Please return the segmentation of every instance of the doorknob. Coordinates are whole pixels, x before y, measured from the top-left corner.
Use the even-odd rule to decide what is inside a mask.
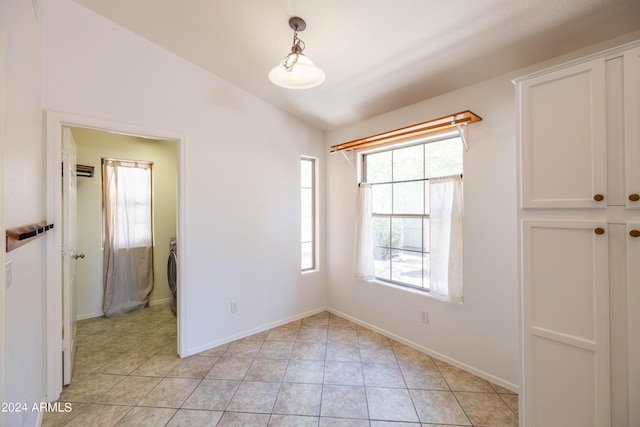
[[[78,254],[74,255],[74,257],[77,261],[78,258],[82,259],[86,256],[83,254]]]
[[[630,194],[628,197],[630,201],[639,201],[640,199],[640,195],[638,194],[632,193],[634,194]]]
[[[634,229],[629,232],[629,233],[631,237],[640,237],[640,231],[635,229]]]

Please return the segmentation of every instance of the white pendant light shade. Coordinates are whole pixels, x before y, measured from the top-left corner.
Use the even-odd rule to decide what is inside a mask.
[[[289,56],[281,61],[278,65],[271,70],[268,75],[271,82],[281,87],[292,89],[305,89],[314,87],[320,85],[325,79],[325,74],[323,70],[318,67],[307,57],[303,53],[296,54],[297,60],[289,72],[285,66],[284,61],[293,62]]]
[[[301,17],[292,17],[289,21],[290,28],[294,30],[293,41],[290,52],[279,64],[270,71],[268,76],[271,82],[278,86],[290,89],[305,89],[314,87],[320,85],[325,79],[325,74],[323,70],[318,67],[307,57],[303,53],[306,44],[298,37],[298,33],[306,28],[306,23]]]

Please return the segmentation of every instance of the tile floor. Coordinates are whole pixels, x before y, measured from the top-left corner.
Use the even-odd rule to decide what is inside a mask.
[[[63,389],[60,402],[71,402],[71,412],[51,412],[44,415],[44,426],[306,426],[358,427],[407,426],[421,427],[450,426],[517,426],[517,395],[512,392],[328,312],[324,312],[182,359],[176,356],[176,320],[167,305],[159,305],[112,319],[96,318],[78,322],[77,351],[72,384]]]

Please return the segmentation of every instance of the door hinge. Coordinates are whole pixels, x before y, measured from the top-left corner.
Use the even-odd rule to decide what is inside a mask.
[[[62,343],[62,351],[69,351],[69,344],[68,340],[63,340]]]

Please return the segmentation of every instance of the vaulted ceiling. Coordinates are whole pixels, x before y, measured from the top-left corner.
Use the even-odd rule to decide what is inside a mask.
[[[640,0],[282,0],[74,0],[111,20],[243,89],[321,129],[327,130],[392,110],[591,45],[640,30]],[[326,80],[320,87],[304,90],[284,89],[271,84],[266,75],[290,50],[293,32],[287,23],[291,16],[301,16],[307,23],[307,29],[298,35],[306,44],[305,53],[326,72]]]

